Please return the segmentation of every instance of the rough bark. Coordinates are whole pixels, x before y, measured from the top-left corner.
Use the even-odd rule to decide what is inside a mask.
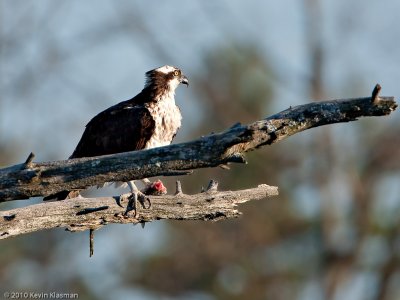
[[[318,102],[292,107],[262,120],[246,125],[237,124],[223,132],[209,135],[190,142],[146,150],[123,153],[105,156],[39,163],[33,163],[31,155],[25,163],[13,166],[0,170],[0,202],[18,199],[25,199],[35,196],[46,196],[65,190],[84,189],[90,186],[100,185],[112,181],[126,181],[156,176],[163,176],[187,174],[190,170],[198,168],[213,167],[231,162],[240,163],[246,162],[242,154],[248,151],[267,145],[275,143],[301,131],[319,126],[336,123],[354,121],[361,117],[389,115],[397,106],[393,97],[378,97],[380,86],[376,86],[371,97]]]
[[[77,198],[60,201],[42,203],[0,212],[0,239],[3,239],[41,230],[59,227],[65,227],[70,231],[80,231],[90,229],[96,229],[109,223],[142,223],[162,219],[218,221],[223,219],[236,217],[241,214],[236,208],[237,204],[243,203],[252,200],[258,200],[273,196],[278,195],[277,187],[262,185],[255,188],[237,191],[229,191],[217,192],[216,183],[212,183],[205,192],[193,195],[183,194],[179,185],[176,195],[156,196],[150,196],[151,208],[139,208],[137,212],[128,209],[129,205],[127,197]]]

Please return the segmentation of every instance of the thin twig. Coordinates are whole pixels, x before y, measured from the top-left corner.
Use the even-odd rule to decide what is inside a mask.
[[[371,97],[372,103],[376,104],[379,100],[379,94],[381,90],[381,88],[380,84],[376,84],[376,85],[372,92],[372,96]]]
[[[176,190],[175,195],[183,195],[183,193],[181,183],[178,179],[176,182]]]
[[[218,187],[218,182],[214,180],[210,180],[210,181],[206,190],[206,192],[213,192],[217,191]]]
[[[89,229],[89,241],[90,257],[92,257],[94,253],[94,229],[90,228],[92,229]]]
[[[25,168],[28,169],[33,167],[32,160],[33,162],[33,159],[35,156],[33,152],[31,152],[25,162],[24,165]]]

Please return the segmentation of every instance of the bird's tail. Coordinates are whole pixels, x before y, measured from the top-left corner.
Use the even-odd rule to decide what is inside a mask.
[[[62,200],[74,198],[78,197],[80,192],[79,190],[75,190],[71,191],[64,190],[54,194],[49,195],[43,198],[43,201],[56,200]]]

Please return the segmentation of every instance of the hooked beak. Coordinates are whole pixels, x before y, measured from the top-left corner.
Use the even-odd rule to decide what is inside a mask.
[[[186,76],[185,75],[181,75],[180,79],[180,83],[187,85],[187,87],[189,86],[189,82]]]

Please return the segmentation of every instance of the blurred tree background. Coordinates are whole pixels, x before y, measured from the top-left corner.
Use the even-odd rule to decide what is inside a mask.
[[[251,122],[292,106],[315,100],[367,96],[378,81],[383,87],[382,94],[399,96],[400,29],[395,11],[400,11],[400,4],[397,0],[378,1],[286,0],[277,2],[259,1],[132,1],[0,0],[0,166],[21,163],[32,150],[38,161],[64,159],[71,154],[89,119],[102,110],[139,92],[143,88],[145,71],[167,64],[179,66],[190,79],[190,89],[178,89],[176,98],[185,119],[175,142],[187,141],[202,135],[223,130],[237,122]],[[262,183],[280,186],[280,197],[242,205],[244,215],[240,218],[217,223],[165,221],[148,224],[144,230],[137,226],[110,225],[95,233],[95,257],[88,258],[88,233],[67,233],[60,229],[36,233],[0,242],[0,291],[74,292],[84,299],[400,299],[400,120],[397,112],[390,116],[319,128],[304,132],[280,143],[248,154],[249,165],[231,167],[230,171],[219,169],[196,170],[193,175],[182,178],[184,192],[195,193],[212,178],[219,180],[221,189],[247,188]],[[123,191],[114,189],[91,190],[88,195],[114,195]],[[33,200],[1,204],[3,210],[42,201]],[[163,178],[171,191],[176,178]]]

